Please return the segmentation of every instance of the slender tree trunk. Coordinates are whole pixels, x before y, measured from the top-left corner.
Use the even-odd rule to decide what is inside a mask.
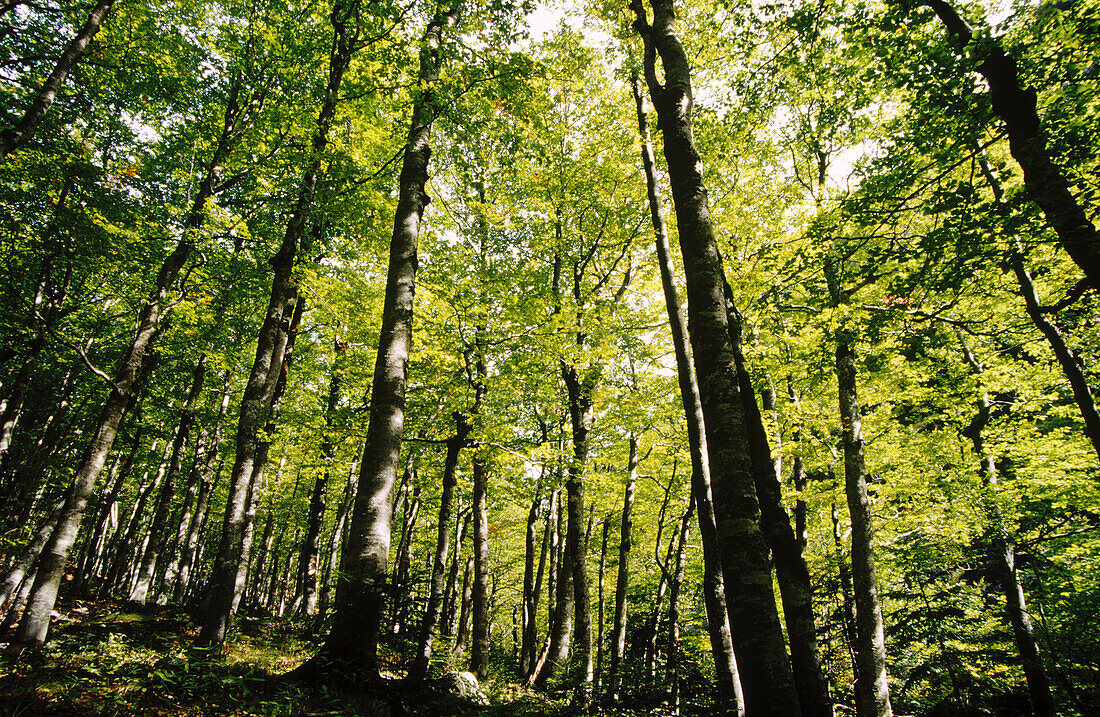
[[[458,609],[457,605],[460,600],[460,596],[458,592],[458,577],[461,561],[462,545],[472,517],[469,510],[462,512],[460,519],[456,521],[455,545],[454,556],[448,576],[443,609],[441,618],[442,626],[441,633],[449,637],[454,635],[457,628]]]
[[[615,593],[615,603],[611,637],[608,684],[608,696],[616,702],[619,698],[619,691],[622,679],[622,661],[625,654],[627,615],[627,603],[626,599],[629,577],[629,560],[632,541],[632,515],[635,498],[637,475],[637,468],[639,460],[637,436],[631,433],[629,445],[629,454],[620,532],[617,575]]]
[[[985,489],[985,509],[994,535],[990,548],[990,558],[999,571],[1006,598],[1006,612],[1021,659],[1035,717],[1052,717],[1057,713],[1043,661],[1027,610],[1025,597],[1015,565],[1015,550],[1009,538],[996,496],[998,481],[996,463],[993,455],[985,447],[983,431],[988,425],[992,414],[992,404],[983,390],[977,400],[977,413],[962,434],[971,439],[974,453],[978,456],[980,464],[979,470]],[[964,357],[972,372],[980,377],[983,370],[960,333],[959,337]]]
[[[845,468],[845,490],[852,526],[852,576],[856,614],[856,639],[855,648],[858,671],[856,689],[863,717],[890,717],[892,712],[886,668],[884,629],[874,559],[874,534],[864,461],[861,412],[858,400],[855,345],[856,337],[852,329],[844,327],[836,332],[836,366]],[[840,287],[838,269],[833,259],[827,259],[825,270],[830,292],[836,307],[847,301]]]
[[[470,425],[464,414],[456,412],[454,416],[456,424],[456,434],[447,440],[447,451],[445,460],[437,530],[437,540],[430,581],[428,600],[421,628],[417,656],[409,672],[409,679],[414,682],[423,680],[427,674],[432,651],[433,634],[439,622],[445,587],[445,573],[450,545],[450,531],[457,466],[460,451],[467,443]]]
[[[833,707],[817,641],[812,598],[813,592],[809,573],[802,554],[801,546],[792,528],[782,501],[781,485],[771,453],[763,417],[756,403],[752,384],[741,349],[741,336],[731,330],[731,342],[736,356],[739,384],[749,436],[749,446],[756,492],[760,505],[762,526],[768,545],[771,550],[781,597],[791,655],[791,662],[803,717],[833,717]],[[725,291],[731,329],[740,326],[740,319],[736,317],[731,288],[727,285]]]
[[[344,494],[338,507],[326,564],[324,577],[321,583],[319,603],[318,624],[320,624],[320,619],[328,610],[332,593],[331,586],[339,566],[340,549],[345,531],[347,520],[356,491],[356,480],[358,460],[353,465],[345,485]]]
[[[329,132],[339,98],[339,90],[357,43],[359,29],[352,8],[341,2],[334,8],[330,17],[333,30],[326,90],[313,136],[310,161],[299,185],[297,200],[278,251],[271,261],[273,276],[271,292],[265,318],[259,333],[254,361],[241,403],[236,442],[236,456],[223,525],[221,546],[210,582],[208,606],[197,642],[201,645],[219,645],[224,641],[235,602],[239,600],[238,575],[244,558],[245,514],[254,476],[263,466],[267,449],[260,437],[260,429],[271,419],[280,381],[286,382],[284,364],[292,327],[301,316],[295,311],[299,298],[292,272],[300,245],[307,241],[306,225],[315,195]]]
[[[1008,258],[1019,285],[1019,290],[1024,301],[1027,314],[1046,339],[1069,382],[1084,422],[1085,432],[1093,446],[1095,452],[1100,456],[1100,418],[1092,391],[1087,379],[1081,362],[1071,350],[1059,328],[1042,308],[1029,270],[1026,263],[1023,248],[1018,238],[1013,236]],[[988,161],[979,151],[978,158],[980,167],[998,203],[1005,203],[1003,187]]]
[[[169,453],[175,437],[173,433],[166,442],[158,463],[157,471],[149,481],[148,471],[143,477],[124,528],[118,535],[118,539],[114,543],[110,569],[100,589],[100,594],[104,595],[115,590],[125,583],[125,577],[132,566],[134,554],[140,554],[140,543],[137,539],[145,512],[145,507],[149,498],[159,487],[168,466]],[[156,441],[151,451],[156,454]]]
[[[55,531],[40,556],[34,584],[17,631],[7,649],[8,654],[18,654],[28,647],[37,647],[45,643],[50,619],[69,554],[75,542],[85,507],[117,435],[118,429],[139,376],[145,353],[157,334],[166,299],[171,288],[191,251],[190,239],[185,237],[160,267],[155,284],[142,309],[137,328],[126,356],[111,383],[112,390],[100,413],[94,435],[77,468]]]
[[[167,472],[160,491],[149,528],[148,536],[149,544],[143,555],[135,584],[128,597],[129,601],[140,605],[144,605],[153,583],[155,568],[166,537],[171,505],[194,420],[193,412],[195,404],[200,396],[206,372],[206,357],[204,353],[199,359],[193,373],[191,386],[183,408],[173,444]]]
[[[469,616],[472,597],[472,575],[474,568],[474,559],[471,555],[467,561],[463,579],[461,597],[455,642],[453,648],[453,654],[458,657],[465,651],[468,632]]]
[[[855,657],[856,643],[856,626],[855,603],[850,569],[844,554],[843,540],[840,529],[839,514],[835,501],[831,506],[832,535],[836,554],[837,564],[841,587],[841,600],[842,630],[853,672],[854,683],[859,683],[859,664]],[[857,697],[856,704],[856,714],[860,717],[864,717],[862,706]]]
[[[472,505],[474,520],[473,549],[474,567],[472,601],[472,637],[470,670],[481,680],[487,679],[489,671],[489,644],[491,620],[489,612],[489,572],[487,487],[488,479],[488,467],[484,455],[476,455],[473,461],[473,501]]]
[[[222,467],[218,464],[219,446],[224,418],[227,412],[231,394],[231,370],[227,369],[223,376],[223,388],[219,412],[214,424],[208,451],[201,467],[196,459],[195,470],[201,470],[194,520],[190,524],[186,539],[181,549],[179,568],[175,579],[166,581],[166,590],[170,589],[174,601],[178,603],[182,601],[191,582],[202,530],[206,523],[210,501],[217,475]]]
[[[669,689],[669,703],[675,716],[680,714],[679,668],[680,612],[680,597],[685,574],[686,545],[695,504],[693,497],[682,519],[678,533],[675,563],[675,567],[672,576],[669,594],[669,625],[667,650],[666,679]]]
[[[382,619],[391,529],[392,497],[404,428],[405,394],[411,336],[417,248],[422,213],[428,200],[425,188],[430,153],[429,138],[435,111],[432,90],[438,78],[441,64],[440,47],[443,32],[458,20],[460,2],[455,0],[446,14],[437,15],[429,23],[421,48],[419,79],[422,90],[417,96],[404,154],[390,255],[380,337],[372,387],[370,417],[356,500],[336,593],[333,627],[314,664],[306,672],[324,663],[335,663],[337,670],[368,677],[377,677],[377,645]]]
[[[134,465],[135,457],[140,445],[143,431],[140,425],[134,436],[130,450],[126,457],[116,464],[116,473],[109,482],[110,487],[102,497],[95,529],[87,544],[83,563],[77,577],[80,582],[81,589],[87,589],[87,584],[98,582],[108,542],[108,534],[112,524],[112,515],[117,516],[118,502],[122,488]],[[113,521],[117,526],[117,518]]]
[[[594,686],[594,692],[599,693],[602,688],[604,677],[604,665],[605,651],[604,647],[605,631],[605,609],[606,565],[607,547],[610,522],[605,516],[603,524],[600,557],[598,571],[598,600],[597,623],[596,656],[596,664]]]
[[[36,94],[27,110],[15,125],[0,132],[0,160],[24,144],[31,138],[49,110],[69,73],[84,54],[88,45],[98,32],[114,0],[98,0],[84,24],[67,46],[58,59],[53,70]]]
[[[528,514],[525,537],[525,552],[521,641],[517,673],[522,678],[529,676],[535,659],[534,646],[537,641],[537,608],[545,557],[545,539],[543,543],[543,550],[540,555],[537,582],[536,578],[535,555],[538,543],[538,526],[542,502],[544,497],[543,486],[546,471],[544,464]]]
[[[692,98],[689,61],[674,31],[673,0],[650,0],[655,16],[650,26],[641,0],[632,0],[636,29],[644,41],[646,76],[664,135],[664,151],[669,170],[687,282],[691,340],[704,417],[718,531],[721,542],[727,604],[747,714],[756,715],[795,715],[800,709],[774,597],[768,552],[762,531],[749,454],[748,439],[724,300],[724,282],[701,173],[702,160],[695,148],[691,127]],[[663,63],[664,85],[658,81],[655,64],[658,53]]]
[[[317,614],[319,596],[318,592],[320,541],[326,508],[326,495],[332,463],[335,455],[335,443],[332,434],[337,409],[340,402],[344,368],[343,361],[349,345],[338,337],[334,342],[334,357],[331,371],[329,393],[325,416],[326,428],[320,449],[324,467],[321,474],[315,481],[311,495],[308,524],[299,559],[298,589],[301,596],[300,615],[309,616]]]
[[[65,503],[61,503],[47,518],[21,553],[17,555],[0,585],[0,613],[7,611],[11,606],[20,588],[32,570],[40,554],[56,527]]]
[[[655,167],[640,82],[636,79],[633,84],[642,144],[642,152],[659,266],[676,357],[678,378],[685,413],[692,468],[692,489],[698,510],[704,567],[704,599],[707,612],[710,641],[716,669],[717,694],[719,707],[739,715],[744,713],[744,702],[735,660],[726,605],[721,557],[712,496],[703,413],[681,304],[676,290],[664,212],[657,190]]]
[[[1005,51],[1000,42],[984,34],[981,40],[974,44],[972,56],[977,65],[973,68],[987,81],[993,111],[1003,120],[1009,141],[1010,152],[1022,170],[1027,194],[1040,208],[1067,253],[1082,270],[1093,289],[1100,289],[1100,238],[1084,209],[1070,191],[1070,184],[1063,171],[1052,160],[1037,107],[1037,95],[1034,89],[1022,87],[1016,59]],[[955,38],[961,51],[972,43],[974,32],[954,7],[944,0],[925,0]]]

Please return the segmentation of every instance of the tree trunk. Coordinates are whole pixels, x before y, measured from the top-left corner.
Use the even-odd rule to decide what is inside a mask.
[[[422,91],[417,95],[403,158],[398,202],[392,236],[380,336],[372,386],[370,416],[356,500],[336,593],[333,627],[310,670],[323,663],[335,663],[337,670],[368,677],[377,677],[377,645],[383,611],[391,527],[392,497],[403,436],[406,386],[411,339],[417,244],[423,211],[428,199],[425,189],[430,152],[429,139],[435,112],[432,90],[438,78],[441,64],[440,47],[443,31],[457,22],[460,2],[455,0],[446,14],[437,15],[429,23],[421,46],[419,80]]]
[[[344,358],[349,344],[337,337],[334,342],[334,357],[331,371],[329,393],[325,416],[326,427],[320,450],[324,466],[321,474],[315,481],[311,495],[307,530],[302,545],[299,559],[298,590],[301,596],[299,616],[312,616],[317,614],[319,597],[318,592],[320,541],[326,507],[326,493],[335,452],[335,443],[332,434],[337,409],[340,402],[344,368]]]
[[[20,588],[32,570],[43,548],[56,528],[64,503],[57,506],[40,527],[30,542],[14,560],[0,586],[0,615],[10,608]]]
[[[450,530],[457,465],[460,451],[467,443],[471,425],[463,414],[457,412],[453,415],[456,423],[456,434],[447,440],[447,451],[444,466],[437,531],[437,544],[432,566],[428,599],[421,627],[417,656],[409,671],[408,678],[413,682],[422,681],[427,676],[432,650],[433,634],[439,622],[445,587],[445,574],[450,546]]]
[[[607,546],[610,523],[606,517],[602,520],[603,524],[600,557],[598,571],[598,601],[596,651],[596,663],[594,685],[594,692],[599,693],[602,688],[604,677],[605,648],[604,650],[606,603],[605,599]]]
[[[998,479],[995,457],[986,450],[982,433],[989,423],[992,413],[992,404],[983,390],[977,400],[977,413],[962,434],[971,439],[974,453],[978,456],[980,463],[979,471],[985,488],[985,508],[993,533],[990,549],[990,558],[1000,574],[1006,598],[1006,612],[1022,662],[1035,717],[1053,717],[1057,712],[1043,662],[1026,607],[1026,601],[1015,565],[1015,550],[1010,541],[996,497]],[[974,374],[980,376],[983,370],[960,333],[959,337],[965,359]]]
[[[473,547],[474,567],[472,601],[472,636],[470,670],[481,680],[485,680],[489,673],[489,637],[491,621],[489,611],[489,572],[487,488],[488,478],[488,468],[485,456],[478,454],[473,461],[473,499],[472,506],[474,519]]]
[[[1084,422],[1085,432],[1093,446],[1095,452],[1100,456],[1100,418],[1092,391],[1087,379],[1081,362],[1068,346],[1059,328],[1041,307],[1031,274],[1027,266],[1022,246],[1018,238],[1013,236],[1009,254],[1010,263],[1019,285],[1019,290],[1024,301],[1027,314],[1046,339],[1069,382]],[[978,158],[980,168],[998,203],[1004,203],[1004,189],[988,161],[979,151]]]
[[[694,499],[692,498],[682,519],[678,533],[675,566],[672,576],[669,594],[669,616],[666,673],[666,678],[669,689],[669,703],[675,716],[680,714],[679,668],[679,646],[680,632],[679,628],[680,606],[680,597],[685,574],[686,543],[689,534],[692,515],[694,511]]]
[[[112,390],[100,413],[94,435],[83,456],[76,471],[55,530],[40,556],[34,584],[17,631],[7,649],[8,654],[20,654],[25,648],[41,646],[46,640],[50,617],[70,552],[75,542],[85,507],[117,435],[119,425],[126,410],[141,370],[145,354],[157,334],[168,294],[191,251],[190,237],[186,235],[161,266],[153,289],[142,308],[137,328],[125,358],[111,383]]]
[[[621,523],[614,612],[611,637],[608,682],[608,695],[613,701],[618,701],[622,676],[621,672],[626,643],[627,607],[626,598],[629,576],[629,559],[632,542],[632,514],[635,497],[637,477],[637,468],[639,460],[637,436],[631,433],[629,445],[629,455]]]
[[[741,336],[732,330],[741,323],[733,303],[732,290],[726,285],[727,308],[730,312],[731,342],[736,356],[739,384],[749,436],[749,447],[756,492],[760,505],[762,525],[768,545],[771,550],[781,597],[791,654],[791,662],[803,717],[833,717],[833,707],[817,641],[813,607],[813,589],[800,544],[792,528],[782,501],[781,485],[771,453],[763,417],[756,403],[752,384],[741,349]]]
[[[453,648],[453,655],[459,656],[465,651],[468,632],[469,617],[472,594],[472,575],[474,568],[474,559],[471,555],[467,561],[462,585],[462,589],[455,642]]]
[[[544,498],[543,483],[547,467],[543,464],[528,514],[525,536],[525,561],[524,566],[521,644],[517,664],[519,677],[524,678],[530,675],[535,659],[535,645],[537,641],[537,608],[545,560],[547,541],[542,541],[543,549],[540,553],[536,579],[536,562],[535,553],[538,543],[538,526],[542,502]]]
[[[977,71],[987,81],[993,110],[1004,122],[1012,155],[1022,170],[1028,197],[1038,205],[1067,253],[1082,270],[1093,289],[1100,289],[1100,238],[1082,206],[1074,197],[1064,172],[1052,161],[1037,108],[1037,95],[1034,89],[1021,87],[1016,59],[1006,52],[999,41],[984,33],[982,38],[972,49]],[[974,32],[954,7],[944,0],[925,0],[955,38],[961,51],[972,43]]]
[[[851,563],[856,615],[856,636],[855,649],[858,672],[856,689],[862,717],[890,717],[892,712],[886,668],[884,628],[874,561],[874,534],[864,461],[861,415],[858,401],[855,346],[856,336],[852,329],[843,326],[836,333],[836,363],[845,470],[845,491],[852,527]],[[834,259],[826,259],[825,273],[834,305],[839,306],[848,301],[839,284],[838,269]]]
[[[631,0],[636,17],[635,27],[645,43],[646,80],[660,119],[687,281],[690,335],[705,424],[717,530],[720,541],[726,600],[746,711],[754,715],[793,715],[800,711],[774,597],[768,552],[762,531],[748,448],[748,439],[724,300],[724,281],[701,172],[702,163],[692,136],[690,65],[674,29],[673,0],[652,0],[654,23],[649,25],[642,0]],[[655,63],[659,53],[664,71],[664,85],[658,82]]]
[[[129,601],[144,606],[153,583],[156,564],[166,538],[171,505],[194,420],[193,410],[202,390],[206,369],[206,355],[202,353],[193,372],[191,388],[184,404],[173,444],[167,472],[160,491],[148,532],[149,544],[143,555],[136,582],[128,597]]]
[[[703,592],[708,621],[708,632],[716,670],[717,702],[721,707],[739,715],[745,711],[734,655],[725,600],[722,570],[712,496],[703,415],[682,308],[673,276],[674,268],[672,263],[663,206],[658,195],[655,166],[646,115],[644,110],[640,78],[634,77],[633,86],[642,145],[642,159],[647,181],[648,197],[655,237],[656,250],[676,358],[678,380],[685,414],[692,469],[692,490],[698,510],[704,565]]]
[[[0,160],[27,142],[32,136],[50,108],[69,73],[86,51],[88,45],[98,32],[114,0],[98,0],[84,24],[59,57],[52,72],[37,93],[23,116],[15,125],[0,132]]]
[[[173,600],[178,603],[182,601],[188,588],[191,584],[200,537],[207,520],[210,500],[216,479],[224,462],[218,463],[219,446],[224,418],[227,412],[231,394],[230,386],[231,370],[227,369],[223,376],[223,389],[219,412],[213,427],[208,450],[201,466],[197,459],[193,470],[201,472],[194,514],[195,518],[190,524],[186,539],[181,548],[178,572],[173,580],[166,580],[166,591],[171,590]]]
[[[449,637],[454,635],[457,628],[457,604],[460,599],[457,582],[461,561],[462,545],[472,517],[471,513],[468,509],[460,514],[460,519],[456,521],[454,558],[448,576],[441,621],[442,625],[441,633]]]
[[[280,382],[286,380],[284,365],[292,328],[300,316],[295,310],[300,299],[292,272],[300,245],[308,241],[305,229],[316,191],[329,131],[339,98],[339,89],[356,47],[359,29],[348,25],[352,11],[341,3],[332,12],[333,39],[326,90],[313,136],[309,164],[299,185],[297,198],[278,251],[271,261],[273,280],[267,311],[258,336],[255,358],[241,403],[236,442],[236,455],[222,531],[222,541],[210,582],[208,606],[197,642],[201,645],[219,645],[224,641],[235,602],[239,597],[237,578],[244,557],[245,513],[254,475],[263,467],[267,449],[260,437],[260,430],[271,418]]]
[[[147,481],[149,477],[148,471],[144,474],[124,528],[116,534],[117,538],[114,542],[110,568],[99,592],[102,597],[115,590],[125,582],[125,577],[132,566],[132,556],[138,553],[140,545],[136,540],[145,511],[145,507],[150,495],[157,490],[168,467],[169,452],[174,441],[174,432],[166,442],[162,453],[158,461],[158,468],[152,479]],[[151,452],[155,454],[157,445],[155,440]]]

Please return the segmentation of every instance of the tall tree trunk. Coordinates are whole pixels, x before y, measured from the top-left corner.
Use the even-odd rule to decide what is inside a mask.
[[[487,492],[488,474],[488,466],[485,457],[480,454],[474,457],[472,469],[473,475],[473,500],[472,505],[474,520],[473,547],[474,569],[472,595],[472,630],[470,670],[481,680],[487,679],[489,671],[489,645],[491,618],[489,613],[488,524]]]
[[[856,614],[856,637],[855,648],[858,671],[856,689],[862,717],[890,717],[892,712],[886,668],[884,628],[875,567],[872,515],[864,461],[862,422],[857,390],[855,333],[851,328],[843,327],[836,331],[836,363],[845,470],[845,491],[852,527],[852,576]],[[839,306],[848,301],[840,286],[838,269],[835,259],[829,257],[826,261],[825,273],[834,305]]]
[[[126,356],[110,384],[112,390],[101,411],[94,435],[76,471],[58,526],[46,547],[16,635],[8,647],[8,652],[17,654],[27,647],[44,644],[51,614],[70,550],[75,542],[84,509],[117,435],[119,425],[132,397],[142,370],[146,353],[159,333],[168,295],[191,253],[196,232],[202,225],[207,201],[214,196],[221,166],[234,140],[240,138],[240,121],[243,117],[241,106],[236,103],[238,82],[231,91],[218,144],[192,202],[179,243],[161,265],[153,289],[143,306]],[[72,52],[69,64],[59,76],[60,64],[51,79],[57,76],[56,84],[49,93],[50,80],[45,87],[50,103],[68,70],[84,50],[111,4],[111,0],[100,0],[81,33],[88,32],[82,41],[79,33],[62,58],[62,62]],[[38,116],[17,141],[24,141],[50,104],[40,105],[46,96],[41,93],[26,117]],[[0,149],[0,157],[5,156],[10,149],[5,138]]]
[[[414,682],[423,680],[427,674],[431,656],[434,631],[439,623],[445,588],[445,574],[450,546],[450,531],[457,466],[460,451],[467,443],[471,425],[463,414],[457,412],[453,415],[456,423],[456,434],[448,439],[442,482],[439,514],[438,518],[436,549],[432,565],[428,600],[421,626],[417,655],[408,675],[409,679]]]
[[[682,309],[675,285],[664,213],[658,194],[653,157],[640,83],[636,81],[634,89],[649,200],[663,287],[677,361],[678,380],[685,412],[692,466],[692,488],[698,511],[704,563],[704,596],[708,619],[710,641],[716,667],[718,698],[721,709],[740,714],[744,713],[745,705],[735,659],[726,600],[721,551],[714,508],[704,415]],[[686,134],[690,142],[690,122]]]
[[[543,483],[547,467],[543,464],[528,513],[525,536],[525,554],[523,588],[521,643],[517,664],[518,677],[525,678],[530,674],[534,661],[534,646],[537,641],[537,608],[545,557],[545,539],[543,543],[544,547],[539,558],[538,577],[536,582],[536,559],[535,554],[538,544],[538,526],[542,502],[544,498]]]
[[[82,27],[60,55],[51,73],[36,94],[27,110],[15,125],[0,132],[0,160],[24,144],[31,138],[49,110],[69,73],[84,54],[89,44],[98,32],[114,0],[98,0]]]
[[[622,679],[622,661],[625,654],[627,617],[627,603],[626,599],[629,577],[629,560],[632,541],[632,516],[637,480],[637,468],[639,460],[637,436],[631,433],[629,444],[629,456],[621,522],[614,612],[611,636],[608,683],[608,696],[616,702],[619,698],[619,690]]]
[[[734,331],[741,323],[733,303],[732,290],[727,284],[725,288],[727,305],[730,312],[731,342],[735,352],[740,389],[749,436],[749,446],[756,492],[760,504],[762,525],[768,545],[771,550],[781,597],[791,655],[791,662],[803,717],[833,717],[833,707],[817,641],[813,607],[813,589],[800,544],[792,528],[782,501],[781,485],[771,453],[763,417],[755,401],[752,383],[741,349],[741,336]]]
[[[99,582],[102,563],[107,548],[109,531],[113,521],[117,526],[117,517],[118,503],[122,488],[134,465],[137,452],[140,446],[143,430],[140,424],[134,435],[129,453],[115,464],[115,473],[108,482],[110,486],[102,497],[94,530],[87,543],[83,562],[77,576],[78,585],[83,591],[89,583]]]
[[[142,309],[137,328],[126,356],[111,383],[111,392],[100,413],[94,435],[83,456],[76,471],[55,530],[40,556],[34,583],[16,633],[7,649],[8,654],[19,654],[26,648],[45,644],[50,619],[69,554],[75,542],[85,507],[117,435],[119,426],[140,373],[145,353],[157,334],[168,294],[191,251],[190,237],[185,237],[160,267],[155,284]]]
[[[1100,238],[1084,209],[1070,191],[1070,184],[1064,172],[1052,160],[1037,107],[1036,90],[1022,87],[1016,59],[1005,51],[1000,42],[983,33],[983,38],[972,47],[973,54],[967,54],[977,63],[974,69],[987,81],[993,111],[1003,120],[1008,137],[1010,152],[1022,170],[1028,197],[1038,205],[1067,253],[1082,270],[1093,289],[1100,289]],[[944,0],[924,0],[955,38],[961,52],[971,44],[975,33],[954,7]]]
[[[605,598],[606,578],[606,563],[607,549],[610,521],[605,517],[602,522],[603,524],[600,557],[598,571],[598,607],[597,614],[596,663],[594,685],[594,692],[599,693],[603,687],[604,675],[605,649],[604,650],[606,602]]]
[[[145,507],[149,498],[159,487],[168,466],[169,453],[174,442],[174,432],[168,439],[160,456],[156,473],[149,479],[148,470],[143,476],[124,528],[117,534],[117,538],[114,542],[110,568],[99,592],[102,597],[125,583],[125,577],[132,566],[132,557],[140,552],[140,543],[137,539],[145,512]],[[151,452],[155,454],[157,443],[154,442]]]
[[[308,241],[306,226],[314,200],[330,129],[339,98],[340,86],[358,42],[359,30],[355,9],[340,1],[333,9],[330,18],[333,29],[327,84],[313,136],[309,164],[299,185],[297,198],[278,251],[271,261],[273,280],[267,311],[257,339],[256,354],[241,402],[236,441],[236,455],[222,531],[222,540],[210,583],[208,605],[197,642],[201,645],[219,645],[224,641],[236,599],[238,573],[244,561],[245,514],[254,476],[264,465],[267,447],[260,437],[260,430],[271,418],[280,380],[286,382],[284,365],[299,296],[292,272],[300,245]]]
[[[454,635],[457,628],[457,604],[460,598],[458,587],[458,574],[460,570],[462,547],[472,516],[470,510],[460,512],[460,519],[456,520],[454,556],[448,576],[441,621],[442,625],[441,634],[449,637]]]
[[[219,446],[224,418],[227,412],[231,394],[231,370],[227,369],[223,375],[222,397],[209,441],[209,446],[201,465],[197,456],[193,471],[201,472],[193,519],[190,524],[184,541],[181,546],[178,571],[173,578],[166,579],[166,591],[170,591],[174,601],[178,603],[182,601],[192,580],[197,551],[202,530],[206,522],[210,500],[217,474],[220,470],[219,457]]]
[[[358,464],[358,460],[353,466],[345,485],[344,495],[338,507],[326,565],[324,578],[321,583],[319,617],[326,613],[330,603],[332,579],[338,573],[340,550],[349,512],[356,493],[356,479]]]
[[[985,447],[983,432],[992,417],[992,404],[983,390],[977,400],[977,413],[962,434],[971,439],[974,453],[978,456],[980,463],[979,471],[985,488],[985,508],[993,535],[990,548],[990,559],[999,571],[1006,598],[1006,612],[1021,659],[1035,717],[1053,717],[1057,712],[1040,651],[1032,627],[1023,591],[1015,565],[1015,550],[1009,538],[996,496],[998,481],[996,463],[993,455]],[[980,377],[983,370],[960,333],[959,337],[965,361],[974,374]]]
[[[835,501],[831,506],[832,535],[841,587],[840,595],[841,601],[842,631],[850,662],[852,666],[854,683],[859,683],[859,665],[855,657],[856,629],[855,602],[850,569],[844,554],[843,540],[841,535],[839,513]],[[861,704],[857,697],[856,706],[856,713],[858,717],[864,717]]]
[[[1069,347],[1059,328],[1040,305],[1038,295],[1025,260],[1024,252],[1018,237],[1012,237],[1012,245],[1009,249],[1009,260],[1018,282],[1020,294],[1024,300],[1027,314],[1046,339],[1069,382],[1084,422],[1085,432],[1093,446],[1095,452],[1100,456],[1100,418],[1092,391],[1087,379],[1081,362]],[[1004,190],[991,165],[979,149],[978,158],[980,168],[998,203],[1003,204],[1005,200]]]
[[[337,670],[368,677],[377,677],[377,645],[383,612],[390,538],[393,487],[396,479],[404,427],[405,395],[411,337],[417,249],[421,218],[428,199],[425,189],[430,152],[429,137],[436,110],[432,90],[439,76],[441,60],[440,47],[444,30],[457,22],[461,2],[454,0],[446,14],[437,15],[429,22],[420,51],[419,92],[416,99],[404,153],[398,201],[390,249],[382,324],[372,387],[370,416],[356,500],[336,593],[333,627],[314,663],[304,671],[315,670],[318,665],[335,663]]]
[[[192,383],[182,410],[174,441],[167,471],[154,510],[148,533],[149,544],[142,557],[137,579],[128,597],[129,601],[144,606],[153,583],[155,568],[166,538],[171,505],[194,420],[193,411],[202,389],[206,371],[206,355],[202,354],[198,360],[192,376]]]
[[[465,651],[468,633],[469,616],[472,597],[472,575],[474,568],[474,559],[471,555],[467,560],[463,579],[455,642],[453,648],[453,655],[458,656]]]
[[[22,585],[32,570],[43,548],[56,528],[64,503],[60,503],[43,523],[23,551],[17,555],[0,585],[0,615],[8,610]]]
[[[320,450],[324,466],[320,475],[315,481],[311,494],[308,523],[299,558],[298,589],[301,596],[299,616],[311,616],[318,613],[318,592],[320,541],[326,507],[326,495],[332,463],[335,455],[335,441],[332,433],[337,410],[341,396],[345,357],[349,345],[338,337],[334,340],[334,356],[331,371],[329,393],[325,416],[326,426]]]
[[[668,640],[666,652],[666,679],[669,689],[669,701],[674,715],[680,715],[679,664],[679,650],[680,630],[679,626],[680,610],[680,597],[685,575],[686,544],[690,529],[692,515],[695,507],[694,498],[690,498],[687,510],[682,518],[678,533],[675,564],[671,580],[669,595]]]

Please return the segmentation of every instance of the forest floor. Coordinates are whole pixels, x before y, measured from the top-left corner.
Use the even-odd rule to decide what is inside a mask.
[[[302,637],[300,626],[284,621],[249,621],[217,656],[190,646],[198,632],[182,612],[162,607],[140,611],[119,602],[60,602],[48,647],[34,654],[0,660],[0,717],[68,717],[142,715],[254,715],[268,717],[312,717],[416,715],[511,717],[530,715],[561,716],[577,714],[565,696],[526,691],[510,682],[482,684],[490,704],[482,705],[460,697],[429,689],[410,692],[396,689],[385,698],[329,686],[309,687],[280,678],[312,655],[316,645]]]

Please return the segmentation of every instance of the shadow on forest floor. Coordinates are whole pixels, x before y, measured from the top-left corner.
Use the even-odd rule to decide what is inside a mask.
[[[307,717],[418,715],[508,717],[575,714],[564,701],[557,701],[543,694],[523,692],[500,696],[505,703],[483,706],[454,695],[433,690],[403,691],[396,685],[384,695],[321,686],[312,688],[278,678],[311,656],[315,647],[302,639],[292,624],[274,621],[255,621],[217,655],[190,647],[196,631],[180,611],[158,608],[139,611],[120,603],[74,601],[60,606],[60,615],[52,627],[50,645],[40,652],[0,661],[0,717],[123,715],[244,715]]]

